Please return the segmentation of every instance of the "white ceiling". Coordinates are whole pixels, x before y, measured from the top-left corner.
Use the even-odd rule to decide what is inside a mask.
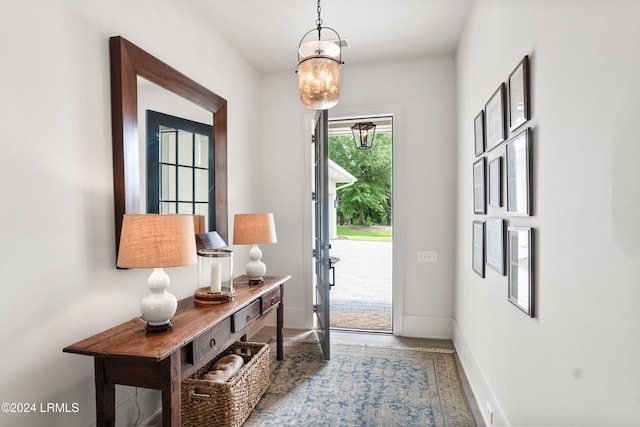
[[[321,0],[321,15],[323,26],[330,27],[337,31],[341,38],[348,40],[349,46],[343,49],[342,56],[345,66],[351,64],[411,58],[454,51],[461,36],[472,0]],[[260,72],[295,70],[297,65],[297,51],[300,40],[305,33],[314,28],[317,17],[317,0],[183,0],[192,5],[216,30],[224,38]]]

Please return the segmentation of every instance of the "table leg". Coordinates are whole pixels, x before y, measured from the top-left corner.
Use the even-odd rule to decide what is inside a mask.
[[[97,419],[96,423],[97,427],[115,427],[115,384],[106,382],[105,368],[104,359],[100,357],[95,357],[94,363],[95,367],[96,408],[96,415]]]
[[[181,383],[180,360],[180,352],[175,352],[168,358],[162,362],[168,364],[168,369],[163,369],[163,372],[168,373],[169,377],[162,388],[162,405],[163,427],[180,427],[181,423]]]
[[[281,296],[281,300],[277,308],[277,321],[276,328],[277,350],[277,360],[283,360],[283,341],[284,339],[283,334],[284,312],[284,286],[280,286]]]

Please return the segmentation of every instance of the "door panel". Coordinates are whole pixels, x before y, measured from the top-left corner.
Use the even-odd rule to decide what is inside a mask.
[[[330,360],[330,269],[329,243],[328,168],[328,114],[327,110],[317,112],[315,119],[315,124],[313,140],[314,144],[314,219],[315,226],[314,237],[314,243],[316,294],[316,329],[325,359]]]

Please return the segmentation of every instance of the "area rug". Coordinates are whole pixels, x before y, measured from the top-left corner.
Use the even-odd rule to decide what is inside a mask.
[[[403,426],[475,426],[471,411],[463,393],[452,350],[395,348],[358,345],[331,344],[331,361],[323,360],[319,344],[301,341],[285,342],[285,358],[279,362],[271,359],[271,384],[244,426]]]

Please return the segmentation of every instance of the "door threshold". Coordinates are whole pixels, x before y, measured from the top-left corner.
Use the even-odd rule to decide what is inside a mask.
[[[359,328],[337,327],[331,326],[330,330],[338,332],[356,333],[367,334],[393,334],[393,331],[390,329],[373,329]]]

